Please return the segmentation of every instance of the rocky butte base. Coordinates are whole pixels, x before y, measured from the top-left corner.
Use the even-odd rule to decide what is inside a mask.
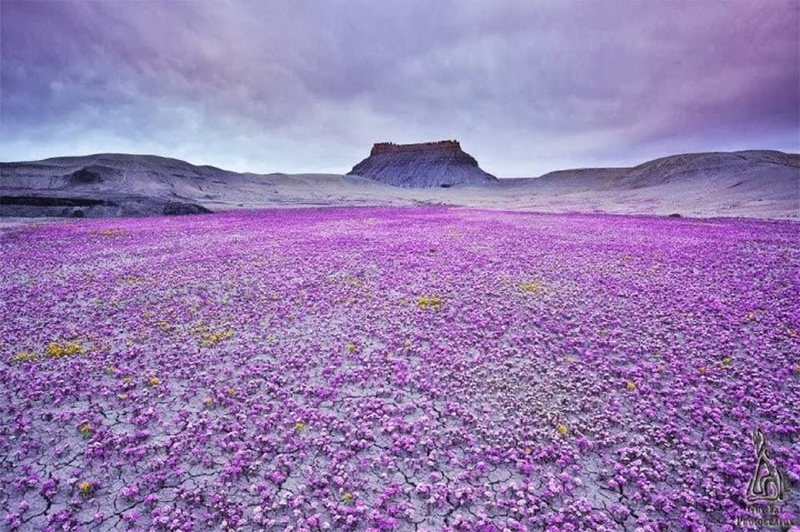
[[[406,188],[424,188],[482,184],[498,181],[496,177],[482,170],[474,158],[462,150],[458,141],[452,140],[412,144],[376,143],[373,147],[369,157],[356,165],[349,174],[372,179],[389,185]]]

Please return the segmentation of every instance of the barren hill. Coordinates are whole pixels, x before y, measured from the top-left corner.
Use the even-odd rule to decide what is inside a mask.
[[[698,217],[725,216],[800,219],[800,155],[772,151],[683,154],[658,159],[630,168],[581,169],[553,172],[538,178],[500,179],[485,177],[472,158],[450,145],[438,153],[450,150],[455,159],[463,159],[462,168],[473,167],[477,183],[441,188],[454,181],[433,181],[449,175],[432,173],[428,188],[404,188],[357,175],[319,174],[255,174],[231,172],[208,166],[196,166],[180,160],[144,155],[103,154],[17,163],[0,163],[0,216],[13,217],[51,216],[64,217],[99,217],[186,214],[242,208],[305,206],[340,206],[440,204],[486,208],[550,212],[597,212],[694,216]],[[395,145],[377,145],[376,154],[408,155],[414,149]]]

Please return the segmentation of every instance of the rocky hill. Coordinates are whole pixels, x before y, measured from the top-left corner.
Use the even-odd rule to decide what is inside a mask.
[[[197,202],[193,195],[181,193],[197,189],[198,184],[229,173],[212,167],[197,167],[180,160],[144,155],[110,154],[99,154],[87,156],[55,158],[31,162],[0,163],[0,216],[108,217],[195,214],[212,212]]]
[[[448,187],[463,185],[475,185],[496,182],[496,177],[481,170],[476,160],[462,150],[458,141],[450,140],[415,144],[378,143],[373,146],[369,157],[356,165],[348,175],[356,175],[397,187],[414,188]]]

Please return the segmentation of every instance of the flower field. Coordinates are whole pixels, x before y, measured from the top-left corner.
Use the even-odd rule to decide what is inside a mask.
[[[758,530],[744,495],[757,464],[751,431],[762,428],[772,459],[794,485],[776,506],[784,522],[800,521],[800,224],[789,222],[515,213],[433,207],[278,210],[167,218],[88,220],[6,229],[0,235],[0,526],[8,530],[132,530],[577,531]]]

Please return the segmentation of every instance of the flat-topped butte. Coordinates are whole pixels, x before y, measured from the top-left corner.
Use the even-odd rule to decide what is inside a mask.
[[[398,144],[391,142],[387,142],[375,143],[371,151],[371,155],[383,153],[414,152],[417,151],[433,151],[440,152],[453,151],[457,152],[461,151],[460,143],[456,140],[445,140],[440,141],[406,144]]]
[[[474,185],[495,182],[497,179],[480,168],[476,159],[462,150],[458,140],[444,140],[440,141],[411,144],[399,144],[384,142],[374,144],[369,157],[356,165],[350,173],[397,187],[410,188],[448,187],[462,185]]]

